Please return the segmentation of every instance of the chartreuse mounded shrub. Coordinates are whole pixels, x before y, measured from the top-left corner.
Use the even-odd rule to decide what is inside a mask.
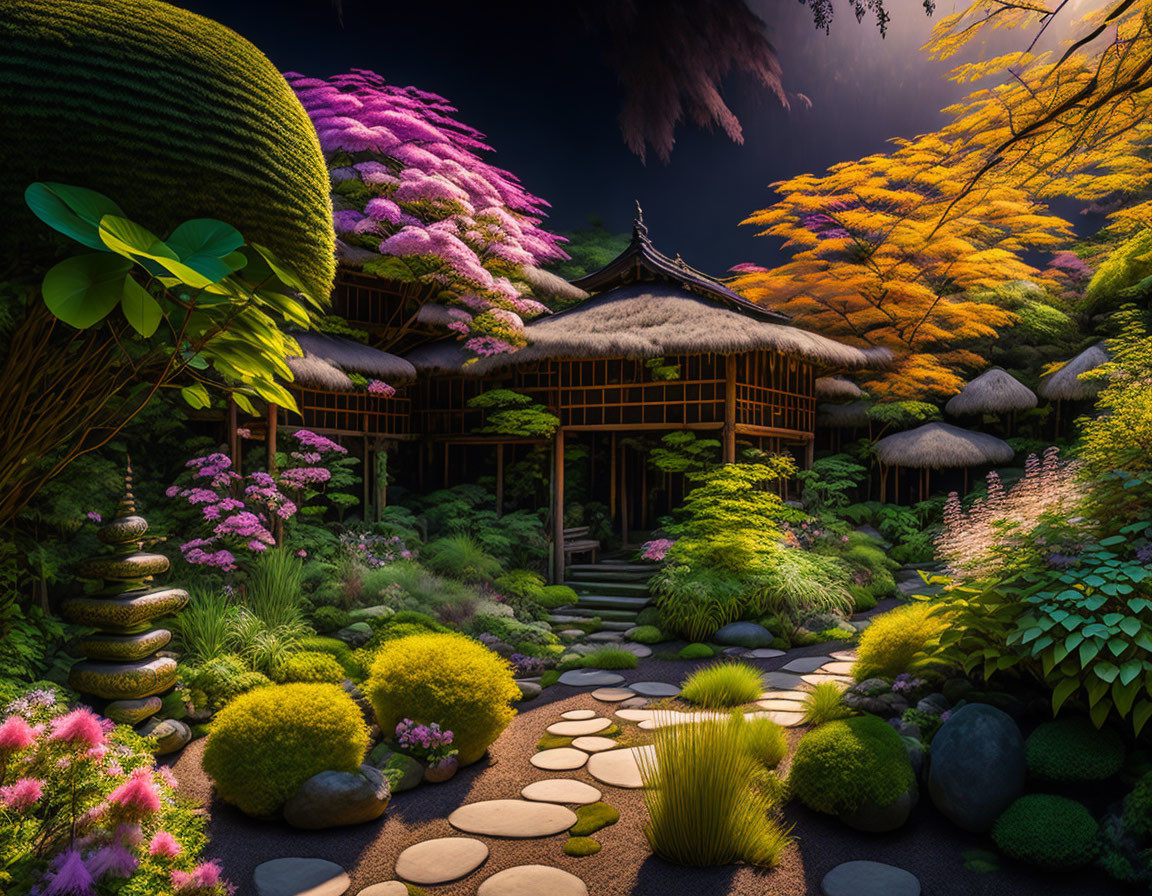
[[[347,611],[334,606],[322,606],[315,609],[312,614],[313,624],[317,631],[324,633],[337,631],[351,623],[353,619]]]
[[[314,682],[340,683],[345,676],[343,668],[335,657],[327,653],[316,651],[301,651],[286,654],[272,670],[272,679],[278,683],[301,682]]]
[[[646,644],[653,644],[668,640],[662,631],[654,626],[648,625],[646,626],[638,626],[628,632],[627,636],[629,640],[637,643]]]
[[[381,730],[391,732],[405,717],[420,723],[437,723],[444,729],[453,731],[459,762],[464,765],[477,761],[516,715],[510,704],[521,697],[508,663],[479,643],[462,635],[428,633],[385,642],[377,651],[364,689],[374,708]]]
[[[913,786],[915,777],[903,739],[893,728],[876,716],[863,716],[825,723],[802,737],[793,759],[789,779],[792,792],[811,809],[833,815],[850,814],[868,805],[885,806],[894,802]]]
[[[724,662],[698,669],[683,682],[680,696],[690,702],[706,708],[721,708],[738,706],[756,701],[764,690],[760,670],[746,663],[736,662]]]
[[[425,548],[422,557],[427,566],[435,572],[450,578],[471,582],[480,582],[491,581],[500,574],[501,568],[499,560],[487,552],[473,536],[465,533],[456,533],[432,541]]]
[[[678,656],[682,659],[689,660],[704,659],[713,657],[715,653],[714,649],[707,644],[697,642],[686,645],[678,652]]]
[[[297,683],[260,688],[236,698],[215,716],[202,759],[203,768],[213,782],[218,796],[250,815],[263,816],[275,813],[311,776],[329,770],[356,773],[369,747],[368,731],[359,708],[348,694],[335,684]]]
[[[570,587],[563,585],[549,585],[542,588],[539,595],[536,599],[539,604],[546,609],[552,610],[575,603],[578,599],[576,592]]]
[[[278,69],[248,41],[217,23],[177,7],[152,0],[10,0],[0,7],[0,107],[4,108],[7,135],[0,150],[0,214],[6,223],[0,254],[17,251],[40,232],[22,201],[25,188],[35,180],[77,184],[113,197],[130,219],[163,237],[189,218],[213,218],[232,224],[252,242],[266,246],[300,274],[310,293],[319,301],[328,296],[334,273],[334,239],[328,174],[313,124]]]
[[[940,605],[918,600],[876,616],[862,634],[857,650],[857,660],[851,673],[857,681],[876,677],[891,680],[903,672],[922,674],[940,666],[943,661],[939,655],[941,637],[949,625],[948,617]]]
[[[345,676],[350,679],[357,680],[362,676],[364,671],[353,650],[345,643],[335,638],[319,636],[311,636],[300,639],[297,646],[300,650],[323,653],[332,656],[342,668]]]
[[[1126,750],[1122,738],[1112,729],[1096,729],[1087,718],[1078,717],[1051,721],[1038,726],[1026,741],[1026,758],[1029,772],[1037,777],[1058,782],[1100,781],[1111,777],[1119,772],[1124,762]]]
[[[754,759],[767,769],[775,769],[787,753],[788,744],[782,727],[768,717],[745,718],[741,731],[744,740],[745,748]]]
[[[1082,804],[1064,797],[1047,794],[1031,794],[1018,799],[999,817],[992,830],[992,836],[998,848],[1011,858],[1047,870],[1069,870],[1086,865],[1094,859],[1098,851],[1098,823]]]

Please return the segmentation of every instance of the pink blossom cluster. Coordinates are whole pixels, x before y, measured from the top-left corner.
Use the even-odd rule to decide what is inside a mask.
[[[396,394],[396,389],[387,383],[377,379],[373,379],[368,382],[367,391],[369,394],[381,397],[390,398]]]
[[[352,558],[372,568],[378,568],[403,559],[410,559],[414,556],[399,536],[387,536],[362,532],[344,532],[340,537],[341,542],[347,550]]]
[[[641,548],[641,558],[645,560],[658,562],[663,561],[674,544],[674,540],[665,538],[661,538],[645,542]]]
[[[443,97],[414,88],[391,85],[372,71],[358,70],[325,80],[289,73],[285,75],[314,123],[324,152],[335,162],[330,174],[334,188],[334,222],[339,237],[354,245],[405,260],[412,278],[437,286],[456,298],[468,293],[482,298],[481,312],[490,307],[504,308],[526,318],[539,311],[539,304],[527,299],[510,281],[523,267],[565,258],[560,239],[541,227],[547,202],[527,192],[515,176],[486,162],[481,154],[491,151],[479,132],[454,118],[455,109]],[[469,315],[451,328],[470,336]],[[509,342],[509,349],[525,344],[522,336]],[[360,181],[357,187],[349,188],[348,181]]]
[[[442,730],[437,723],[419,724],[405,717],[397,726],[395,732],[396,743],[400,751],[427,761],[433,761],[445,758],[456,753],[451,748],[455,734],[450,730]]]

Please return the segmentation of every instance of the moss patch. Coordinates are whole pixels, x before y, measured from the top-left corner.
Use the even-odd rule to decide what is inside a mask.
[[[570,746],[575,738],[572,737],[544,734],[536,745],[537,750],[546,750]]]
[[[577,836],[569,838],[563,846],[563,851],[566,855],[574,857],[584,857],[592,855],[600,851],[602,845],[597,841],[589,837]]]
[[[616,823],[619,819],[619,813],[616,809],[601,801],[576,808],[577,822],[570,828],[570,833],[574,839],[581,839],[603,828]]]
[[[540,683],[542,688],[548,687],[556,683],[559,679],[561,675],[561,672],[557,670],[547,670],[542,673]]]

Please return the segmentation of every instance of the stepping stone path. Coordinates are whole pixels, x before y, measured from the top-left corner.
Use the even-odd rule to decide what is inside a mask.
[[[613,750],[595,754],[590,757],[587,770],[596,779],[604,784],[627,789],[637,789],[643,786],[637,757],[642,753],[654,759],[656,751],[652,745],[639,747]]]
[[[830,661],[830,658],[825,656],[817,656],[813,657],[802,657],[791,661],[783,666],[782,670],[786,672],[793,672],[802,674],[814,672]]]
[[[588,896],[588,888],[578,877],[559,869],[541,865],[527,865],[509,868],[490,877],[481,884],[477,892],[477,896],[536,896],[541,893],[550,896]]]
[[[678,686],[662,682],[646,681],[630,683],[628,687],[637,694],[646,697],[672,697],[680,694],[680,689]]]
[[[566,807],[551,803],[525,800],[503,799],[466,804],[454,811],[447,819],[452,826],[467,833],[521,839],[551,836],[566,831],[574,825],[578,819],[575,813]]]
[[[619,745],[616,740],[608,737],[586,736],[575,737],[572,743],[572,747],[591,753],[596,753],[615,748]]]
[[[257,896],[342,896],[350,886],[350,878],[341,866],[332,862],[315,858],[282,858],[261,863],[254,869],[253,880]]]
[[[785,655],[785,651],[773,648],[759,648],[748,651],[745,656],[749,658],[762,659],[774,658]]]
[[[359,891],[358,896],[407,896],[408,892],[408,886],[399,881],[388,881],[381,883],[375,884]]]
[[[651,718],[653,714],[654,710],[628,708],[617,710],[615,714],[618,718],[632,722],[642,722]]]
[[[461,878],[475,870],[489,857],[489,847],[481,841],[465,837],[448,837],[429,840],[414,845],[401,852],[396,862],[395,871],[398,877],[417,885],[430,885],[446,883]]]
[[[851,661],[833,661],[822,666],[819,671],[825,673],[840,675],[850,675],[853,667],[855,663]]]
[[[602,631],[591,634],[587,637],[587,641],[601,643],[618,643],[623,641],[623,636],[621,633],[612,631]]]
[[[649,702],[647,698],[636,696],[626,699],[620,703],[620,708],[641,708],[647,706]]]
[[[790,701],[796,703],[804,703],[807,699],[807,692],[792,690],[773,690],[762,693],[760,699],[763,700],[779,700]]]
[[[594,698],[603,702],[616,702],[625,701],[636,696],[635,692],[628,688],[612,687],[601,687],[591,693]]]
[[[541,769],[553,771],[575,770],[584,766],[588,759],[589,754],[581,750],[568,747],[561,747],[537,752],[529,759],[532,765]]]
[[[764,710],[778,712],[795,713],[800,711],[804,704],[802,701],[774,698],[757,700],[757,705]]]
[[[836,675],[821,673],[813,673],[802,676],[803,681],[808,684],[815,686],[827,682],[834,682],[842,685],[846,688],[854,683],[854,679],[846,675]]]
[[[652,648],[646,645],[632,642],[619,645],[622,649],[632,653],[640,659],[646,658],[652,655]]]
[[[798,690],[804,681],[802,676],[786,672],[774,672],[765,673],[762,680],[767,687],[788,690]]]
[[[541,802],[585,805],[600,801],[602,794],[598,789],[586,783],[571,779],[545,779],[528,785],[522,789],[521,795],[524,799]]]
[[[564,712],[560,715],[563,719],[571,721],[580,721],[592,719],[597,717],[597,713],[593,710],[587,709],[577,709]]]
[[[602,670],[588,669],[577,669],[565,672],[558,678],[558,683],[576,687],[599,687],[616,685],[624,681],[624,677],[618,674]]]
[[[555,723],[547,727],[546,732],[556,736],[573,737],[591,735],[609,728],[612,724],[609,719],[600,717],[586,720],[566,721]]]
[[[772,721],[783,727],[795,727],[804,723],[804,713],[797,711],[781,711],[769,710],[764,715]]]
[[[837,866],[827,873],[820,884],[824,896],[920,896],[921,887],[917,878],[906,870],[887,864],[871,861],[850,861]]]
[[[847,650],[833,651],[830,655],[834,660],[845,661],[854,661],[858,658],[857,653],[854,649],[852,650]]]

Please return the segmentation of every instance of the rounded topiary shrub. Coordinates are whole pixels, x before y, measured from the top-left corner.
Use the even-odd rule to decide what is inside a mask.
[[[1096,729],[1087,718],[1067,718],[1039,725],[1026,742],[1026,760],[1030,774],[1052,781],[1063,782],[1098,781],[1106,779],[1118,773],[1124,763],[1125,747],[1121,736],[1113,729]]]
[[[1126,829],[1137,836],[1148,839],[1152,838],[1152,771],[1141,776],[1125,799],[1123,805],[1123,824]]]
[[[999,849],[1007,855],[1022,862],[1048,870],[1064,870],[1080,867],[1092,861],[1098,852],[1098,823],[1082,804],[1064,797],[1046,794],[1031,794],[1016,800],[997,820],[992,830],[992,837]]]
[[[219,797],[251,815],[264,816],[277,812],[307,779],[323,771],[357,772],[369,746],[369,736],[361,712],[351,697],[335,684],[295,684],[267,686],[239,696],[214,718],[201,764],[213,782]]]
[[[851,672],[857,682],[876,677],[891,680],[901,673],[923,673],[930,670],[939,663],[937,652],[941,636],[948,626],[948,618],[938,605],[922,601],[917,601],[891,610],[874,617],[861,636],[857,651],[857,660]]]
[[[405,718],[427,724],[434,722],[453,733],[460,764],[465,765],[479,760],[489,746],[507,726],[515,714],[511,704],[522,696],[508,663],[476,641],[458,634],[427,633],[385,642],[377,651],[364,689],[375,710],[379,725],[387,736]]]
[[[345,672],[339,661],[333,656],[327,653],[318,651],[303,651],[287,654],[272,670],[272,680],[283,683],[294,682],[316,682],[339,683],[345,678]]]
[[[852,813],[866,806],[888,806],[915,786],[915,777],[903,739],[893,728],[876,716],[862,716],[825,723],[803,737],[793,759],[789,780],[792,792],[812,810],[835,815]]]
[[[679,651],[678,656],[682,659],[690,660],[712,658],[715,654],[713,648],[706,644],[697,642],[688,644]]]
[[[667,640],[667,638],[661,630],[654,626],[650,625],[641,625],[630,630],[626,635],[628,639],[634,642],[644,644],[654,644]]]

